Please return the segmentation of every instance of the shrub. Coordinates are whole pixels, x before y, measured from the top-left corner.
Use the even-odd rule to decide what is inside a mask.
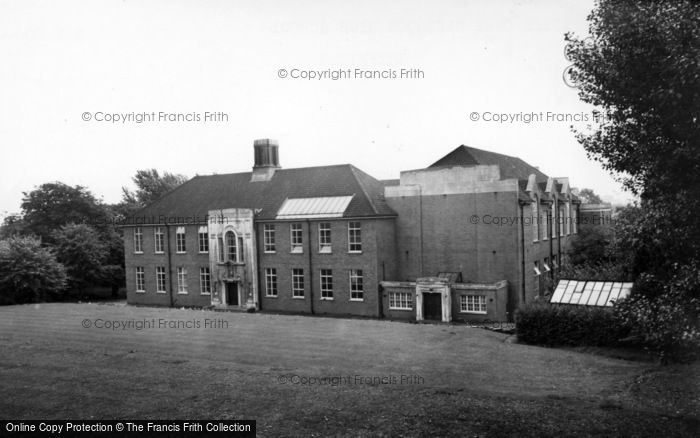
[[[42,247],[38,239],[30,237],[11,237],[5,240],[0,241],[0,304],[24,303],[48,300],[54,298],[63,291],[66,285],[66,272],[64,266],[57,262],[55,256],[49,249]]]
[[[621,346],[627,344],[629,336],[629,329],[621,323],[609,309],[579,306],[552,305],[548,303],[532,303],[516,312],[515,318],[518,340],[525,343],[549,346]]]
[[[615,304],[615,317],[629,328],[632,335],[636,337],[646,346],[658,352],[663,362],[674,361],[690,361],[700,357],[700,272],[695,264],[678,268],[668,283],[662,284],[650,276],[645,277],[639,287],[635,284],[633,295]],[[658,287],[655,291],[650,290],[652,284]]]

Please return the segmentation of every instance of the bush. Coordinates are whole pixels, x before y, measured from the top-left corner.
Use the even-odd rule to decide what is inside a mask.
[[[67,276],[64,266],[57,262],[55,256],[49,249],[42,247],[38,239],[27,237],[13,237],[0,241],[0,304],[28,303],[53,299],[65,289]]]
[[[621,346],[628,345],[629,329],[619,321],[609,309],[579,306],[552,305],[547,303],[532,303],[516,312],[515,318],[518,340],[525,343],[549,346]]]
[[[678,268],[668,283],[662,284],[650,276],[644,278],[639,287],[635,284],[633,295],[615,304],[616,318],[623,324],[630,328],[631,334],[646,346],[658,352],[663,362],[674,361],[684,362],[694,360],[700,357],[700,272],[695,264]],[[658,285],[656,291],[649,290],[652,285]]]

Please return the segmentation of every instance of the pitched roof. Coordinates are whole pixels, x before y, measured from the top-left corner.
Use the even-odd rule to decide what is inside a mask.
[[[467,146],[461,145],[431,165],[430,168],[454,166],[496,165],[500,168],[501,179],[512,179],[527,180],[530,174],[535,174],[538,182],[547,181],[548,176],[535,167],[527,163],[519,158],[488,151]]]
[[[382,183],[349,164],[341,165],[277,170],[269,181],[251,182],[251,172],[204,176],[196,176],[138,212],[134,216],[177,218],[197,218],[196,221],[203,221],[209,210],[232,208],[247,208],[256,210],[256,218],[264,220],[275,218],[279,209],[287,199],[298,198],[353,196],[342,217],[396,216],[396,213],[385,203]]]

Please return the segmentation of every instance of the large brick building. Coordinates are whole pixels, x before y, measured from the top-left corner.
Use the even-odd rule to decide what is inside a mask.
[[[256,140],[254,146],[255,157],[253,172],[195,177],[137,213],[124,228],[128,302],[132,304],[174,306],[219,307],[316,314],[354,315],[402,319],[475,320],[503,320],[511,318],[514,310],[543,292],[568,245],[568,240],[576,231],[577,199],[571,192],[567,178],[551,178],[517,158],[461,146],[427,168],[402,172],[399,180],[379,181],[351,165],[281,169],[276,141]]]

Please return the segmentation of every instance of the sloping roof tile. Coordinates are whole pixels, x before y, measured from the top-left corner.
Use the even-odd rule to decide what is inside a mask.
[[[136,213],[135,216],[153,217],[157,220],[161,216],[167,218],[196,218],[203,221],[209,210],[232,208],[247,208],[256,210],[256,218],[264,220],[275,219],[278,211],[287,198],[305,198],[353,196],[345,211],[344,217],[394,216],[397,214],[386,204],[383,194],[383,186],[380,182],[351,165],[341,165],[277,170],[269,181],[261,182],[251,182],[251,172],[195,177]]]
[[[430,168],[440,167],[455,166],[490,165],[498,165],[501,173],[501,179],[528,179],[530,174],[535,174],[537,182],[547,181],[548,176],[535,167],[516,157],[496,153],[463,145],[461,145],[445,156],[431,165]]]

